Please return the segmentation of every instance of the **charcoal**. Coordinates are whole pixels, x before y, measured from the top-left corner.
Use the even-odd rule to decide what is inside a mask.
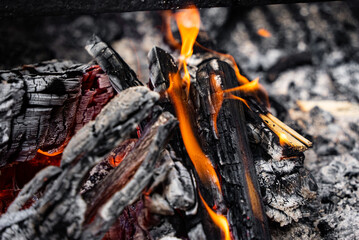
[[[101,67],[106,73],[109,77],[111,84],[117,92],[119,92],[129,87],[138,86],[143,85],[137,78],[136,74],[134,72],[124,61],[119,55],[119,54],[110,47],[105,43],[98,37],[95,34],[89,41],[87,45],[86,44],[86,49],[90,55],[96,59]]]
[[[75,115],[76,107],[81,95],[80,89],[81,77],[86,66],[81,65],[77,65],[71,62],[56,62],[52,61],[13,70],[0,72],[1,84],[1,120],[0,129],[3,134],[1,140],[1,157],[0,166],[3,166],[13,161],[24,161],[31,160],[35,155],[38,149],[52,144],[52,148],[56,148],[63,144],[69,135],[73,125]],[[53,132],[48,132],[51,127]]]
[[[90,169],[133,131],[138,123],[149,114],[150,109],[159,96],[143,87],[139,87],[126,90],[120,94],[108,104],[97,118],[86,125],[72,138],[64,152],[60,168],[55,168],[55,172],[49,170],[55,167],[46,168],[32,180],[20,195],[30,197],[25,193],[30,189],[31,194],[39,189],[29,187],[41,180],[46,175],[54,178],[48,185],[43,195],[35,204],[24,210],[20,206],[26,199],[15,200],[14,205],[9,207],[15,210],[2,215],[0,219],[0,231],[2,239],[21,238],[42,239],[62,239],[66,238],[79,239],[84,232],[82,227],[86,209],[86,202],[79,196],[80,185]],[[164,115],[161,122],[156,125],[156,129],[147,143],[151,147],[150,155],[137,173],[129,186],[137,188],[140,186],[145,187],[150,178],[148,172],[156,159],[159,155],[163,145],[163,141],[168,138],[168,134],[164,134],[164,130],[170,130],[173,126],[174,122],[169,115]],[[105,227],[100,230],[102,237],[110,226],[105,219]],[[111,207],[111,202],[117,204],[121,201],[111,201],[107,207]],[[112,217],[118,216],[120,212],[114,211]],[[157,132],[158,128],[163,129],[159,137]],[[144,185],[138,185],[140,178]],[[120,191],[115,198],[124,193]],[[33,226],[39,226],[38,232]],[[125,200],[125,202],[134,200],[130,196],[130,200]],[[124,203],[123,208],[129,204]],[[143,174],[148,175],[143,179]]]

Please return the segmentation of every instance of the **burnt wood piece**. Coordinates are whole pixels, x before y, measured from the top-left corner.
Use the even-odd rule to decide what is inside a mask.
[[[88,42],[85,48],[92,57],[94,57],[101,67],[106,73],[109,77],[111,83],[115,90],[119,92],[130,87],[139,86],[143,85],[137,78],[135,73],[125,62],[119,55],[118,53],[105,43],[97,36],[93,35],[91,39]]]
[[[15,161],[26,161],[34,159],[38,149],[48,153],[61,153],[71,137],[76,132],[85,124],[96,117],[103,107],[115,95],[108,78],[99,66],[92,66],[66,61],[49,61],[41,63],[28,65],[16,69],[0,71],[0,138],[0,167]]]
[[[15,160],[20,161],[30,160],[35,156],[37,149],[50,145],[54,148],[59,147],[67,138],[74,121],[77,104],[81,96],[81,79],[84,69],[89,66],[79,65],[68,61],[60,62],[52,61],[40,64],[32,65],[27,65],[22,68],[0,71],[0,166],[3,166]]]
[[[303,152],[312,146],[311,142],[295,131],[275,117],[266,109],[264,109],[251,98],[246,100],[251,109],[245,107],[245,114],[248,121],[247,127],[249,138],[251,142],[260,145],[264,149],[266,153],[270,155],[273,160],[280,161],[281,159],[295,157],[299,156]],[[279,136],[283,138],[281,140]]]
[[[82,239],[102,239],[105,234],[108,230],[115,222],[120,215],[124,207],[135,202],[141,194],[144,189],[149,183],[154,174],[156,161],[161,155],[163,149],[167,143],[171,134],[172,130],[176,124],[175,118],[170,113],[166,112],[159,116],[158,120],[142,135],[135,147],[131,152],[114,171],[109,174],[101,183],[97,185],[92,194],[86,195],[92,197],[87,197],[88,207],[86,215],[86,219],[90,220],[92,216],[91,212],[103,205],[93,221],[86,229],[82,235]]]
[[[148,59],[150,72],[150,86],[154,91],[158,92],[162,92],[166,91],[169,86],[169,73],[175,73],[179,70],[172,56],[162,49],[158,47],[153,47],[150,51],[148,55]]]
[[[253,158],[249,146],[246,129],[246,121],[243,110],[243,105],[241,101],[225,99],[218,113],[217,121],[218,135],[215,129],[213,118],[216,114],[216,109],[220,103],[218,102],[223,93],[220,89],[227,89],[239,86],[233,69],[230,65],[217,59],[213,59],[199,65],[196,77],[196,82],[191,85],[190,98],[196,112],[197,134],[204,152],[215,164],[218,168],[219,174],[221,178],[224,199],[229,212],[227,215],[232,232],[236,239],[270,239],[270,235],[257,177],[255,170]]]
[[[35,184],[48,174],[51,176],[59,174],[54,180],[49,182],[41,198],[27,209],[6,213],[1,216],[0,221],[0,239],[80,239],[83,230],[82,226],[86,209],[86,204],[82,199],[79,192],[82,183],[89,170],[121,142],[127,138],[136,128],[136,127],[144,118],[150,114],[150,111],[160,96],[156,93],[152,92],[144,87],[137,87],[123,91],[110,101],[97,117],[95,120],[90,122],[84,127],[72,138],[64,152],[62,157],[61,168],[55,168],[61,172],[52,174],[48,167],[39,173],[28,185]],[[150,153],[157,152],[160,147],[154,143],[151,147]],[[16,206],[9,208],[16,210],[21,208],[20,204],[16,204]],[[24,203],[24,200],[15,200],[15,203]],[[27,191],[30,187],[26,186],[23,191]],[[25,192],[18,196],[26,196]],[[155,138],[155,142],[162,138]]]
[[[16,17],[46,15],[44,16],[53,15],[69,15],[90,14],[112,12],[129,12],[133,11],[162,10],[185,8],[190,7],[194,5],[199,8],[222,7],[249,6],[285,3],[315,2],[311,0],[230,0],[219,1],[215,0],[208,0],[204,1],[196,0],[190,0],[180,1],[176,0],[162,1],[143,1],[139,0],[131,1],[106,1],[100,4],[94,1],[88,1],[82,0],[70,3],[63,0],[47,0],[37,1],[33,0],[25,2],[17,0],[17,1],[5,0],[0,3],[0,17],[7,17],[12,16]]]

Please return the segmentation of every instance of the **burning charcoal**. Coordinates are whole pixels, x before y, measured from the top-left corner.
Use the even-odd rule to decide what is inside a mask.
[[[52,157],[61,154],[72,135],[76,132],[86,123],[94,119],[104,106],[114,95],[113,90],[109,83],[108,78],[98,66],[79,65],[69,61],[50,61],[32,65],[26,65],[21,68],[1,72],[0,77],[3,81],[2,93],[7,112],[3,117],[3,123],[0,127],[4,134],[1,153],[2,159],[0,166],[13,161],[22,161],[37,160],[36,154]]]
[[[15,160],[20,161],[32,160],[39,148],[47,148],[50,144],[54,150],[63,144],[70,134],[74,120],[74,113],[76,110],[76,105],[80,97],[80,78],[86,66],[71,63],[73,62],[53,62],[53,61],[35,65],[28,65],[23,68],[0,72],[1,86],[0,98],[1,100],[0,107],[2,113],[1,118],[0,129],[3,134],[1,139],[0,162],[0,167]],[[49,128],[53,130],[50,134]]]
[[[38,174],[24,189],[19,196],[26,196],[29,187],[41,180],[45,176],[53,177],[57,175],[55,179],[51,181],[40,199],[27,209],[23,210],[20,205],[27,199],[16,200],[9,208],[14,210],[3,215],[0,219],[0,233],[2,239],[9,239],[13,238],[20,239],[24,238],[33,239],[37,238],[42,239],[46,238],[57,239],[69,238],[76,239],[80,238],[83,233],[82,225],[85,219],[86,204],[79,195],[80,185],[90,169],[115,147],[126,138],[147,115],[160,96],[144,87],[138,87],[124,91],[109,103],[97,117],[94,121],[90,122],[72,138],[62,156],[61,168],[53,173],[47,168]],[[147,143],[151,147],[146,159],[134,176],[127,187],[128,190],[140,187],[144,188],[150,179],[152,162],[156,160],[163,146],[164,141],[168,138],[170,130],[174,123],[170,116],[164,115],[159,122]],[[113,203],[116,210],[121,201],[109,201],[106,206],[110,208]],[[110,226],[105,220],[105,227],[99,230],[104,234]],[[124,201],[123,207],[127,206],[133,198]],[[36,232],[33,226],[39,225],[40,230]],[[120,191],[113,200],[124,194]],[[114,211],[112,216],[117,216],[120,212]],[[162,135],[158,137],[160,131]],[[142,181],[143,185],[138,185]],[[35,193],[36,189],[30,193]]]
[[[101,41],[101,39],[95,35],[91,39],[87,44],[86,49],[90,55],[96,59],[101,67],[106,73],[109,76],[111,84],[116,91],[119,92],[125,89],[130,87],[143,85],[137,78],[135,73],[133,71],[123,60],[116,51],[115,51],[105,43]]]
[[[89,224],[83,234],[83,238],[100,239],[115,221],[120,214],[123,208],[136,200],[149,182],[153,175],[155,163],[160,156],[163,148],[167,142],[171,131],[176,123],[174,118],[171,114],[164,112],[159,118],[142,136],[138,143],[133,150],[113,172],[107,176],[95,190],[96,196],[88,194],[86,200],[89,204],[86,216],[92,219],[92,215],[94,210],[99,208],[104,202],[105,204],[97,214],[93,222]],[[104,193],[98,195],[100,191]],[[132,171],[137,168],[136,172]]]

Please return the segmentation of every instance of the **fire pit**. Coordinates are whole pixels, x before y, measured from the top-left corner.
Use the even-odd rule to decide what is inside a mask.
[[[1,198],[0,235],[2,239],[262,239],[314,238],[333,239],[354,239],[358,237],[358,181],[359,135],[358,74],[357,51],[359,47],[358,26],[354,3],[326,3],[286,4],[252,7],[215,8],[198,10],[191,4],[186,10],[59,17],[27,17],[12,19],[8,16],[64,14],[61,8],[33,7],[29,15],[22,11],[23,6],[9,5],[13,10],[4,11],[0,31],[13,37],[0,40],[6,53],[2,58],[0,101],[1,116],[0,131]],[[170,5],[132,5],[119,11],[166,9],[174,7]],[[108,12],[105,7],[91,10],[74,5],[69,7],[70,14]],[[27,50],[14,54],[8,50],[27,44]],[[215,3],[202,3],[204,7],[221,6]],[[48,41],[39,40],[40,31]],[[71,59],[45,61],[51,58]]]

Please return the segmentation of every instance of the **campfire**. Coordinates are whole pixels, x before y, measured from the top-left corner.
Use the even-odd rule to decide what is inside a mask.
[[[162,24],[161,43],[147,51],[147,60],[137,57],[136,71],[123,58],[122,49],[110,45],[96,35],[89,37],[85,48],[92,60],[86,64],[65,60],[53,60],[0,71],[1,146],[0,157],[2,186],[1,196],[0,239],[222,239],[227,240],[287,238],[301,233],[313,237],[333,233],[331,222],[326,217],[318,218],[320,206],[326,198],[319,203],[318,193],[322,193],[306,163],[311,160],[313,143],[315,152],[316,138],[305,132],[309,129],[297,116],[297,124],[286,124],[281,113],[296,118],[299,109],[314,116],[319,108],[301,100],[292,112],[281,110],[281,104],[265,88],[283,71],[272,66],[267,77],[246,75],[246,70],[230,51],[224,52],[202,28],[206,23],[201,19],[199,10],[193,5],[181,10],[151,13]],[[274,30],[261,25],[254,33],[262,41],[273,41]],[[140,78],[144,64],[148,69],[148,82]],[[307,64],[301,54],[293,64]],[[287,59],[277,57],[279,63]],[[321,232],[316,236],[311,229]],[[358,175],[352,167],[353,177]],[[131,47],[134,56],[137,50]],[[349,107],[355,111],[357,105]]]

